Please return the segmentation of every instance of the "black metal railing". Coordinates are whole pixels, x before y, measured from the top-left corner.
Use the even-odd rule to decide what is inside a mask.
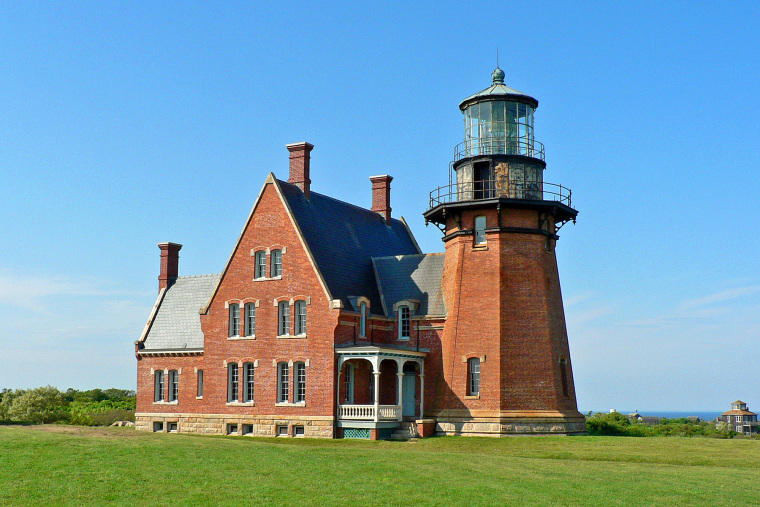
[[[441,204],[456,202],[498,198],[554,201],[571,207],[571,190],[561,185],[552,183],[520,180],[503,179],[486,180],[471,182],[461,182],[439,187],[430,192],[430,209]]]
[[[501,154],[512,155],[521,155],[536,158],[541,160],[545,160],[544,144],[532,139],[520,138],[503,138],[495,137],[484,139],[470,139],[459,144],[455,147],[454,162],[466,158],[476,156]]]

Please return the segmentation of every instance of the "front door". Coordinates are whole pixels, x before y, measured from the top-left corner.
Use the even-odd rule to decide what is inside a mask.
[[[415,373],[406,373],[403,375],[402,392],[403,399],[402,410],[402,417],[414,417],[416,414],[415,399],[416,395],[415,388]]]

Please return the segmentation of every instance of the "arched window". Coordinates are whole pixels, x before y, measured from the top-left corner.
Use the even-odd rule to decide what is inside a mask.
[[[360,305],[360,324],[359,335],[365,337],[363,336],[367,336],[366,329],[367,331],[367,304],[363,302]]]
[[[178,370],[170,370],[169,372],[168,401],[173,402],[178,400]]]
[[[274,278],[282,275],[282,250],[276,249],[271,251],[270,256],[270,277]]]
[[[228,363],[228,402],[239,402],[239,369],[237,363]]]
[[[243,402],[254,402],[254,373],[255,369],[253,363],[248,362],[243,364],[244,386],[244,393]]]
[[[154,402],[165,401],[165,387],[164,370],[156,370],[154,376]]]
[[[486,244],[486,236],[485,232],[486,226],[486,216],[477,216],[474,220],[474,241],[475,245],[481,245]]]
[[[239,336],[240,326],[240,307],[238,303],[234,303],[229,305],[229,337],[234,337]]]
[[[295,324],[295,335],[306,335],[307,312],[307,308],[306,301],[301,300],[295,302],[295,315],[296,319]]]
[[[278,303],[278,312],[279,316],[278,321],[278,336],[285,336],[289,335],[290,331],[290,306],[289,301],[282,301]]]
[[[289,400],[289,366],[287,362],[279,362],[277,368],[278,366],[278,378],[277,401],[279,403],[287,403]]]
[[[295,403],[305,403],[306,383],[306,377],[305,362],[295,362],[294,365],[295,397]]]
[[[254,336],[256,327],[256,307],[254,303],[247,303],[245,306],[245,336]]]
[[[468,388],[467,392],[469,396],[479,396],[480,370],[481,362],[479,357],[476,357],[468,359]]]
[[[262,279],[266,277],[266,251],[262,250],[255,252],[255,279]]]

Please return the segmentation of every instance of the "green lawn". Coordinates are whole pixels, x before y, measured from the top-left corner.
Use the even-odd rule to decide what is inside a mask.
[[[760,500],[760,440],[691,438],[551,437],[497,439],[446,437],[407,442],[375,442],[352,440],[263,439],[143,433],[129,428],[105,428],[0,426],[0,505],[93,505],[116,504],[143,505],[236,505],[269,504],[334,505],[545,505],[549,504],[654,505],[757,504]]]

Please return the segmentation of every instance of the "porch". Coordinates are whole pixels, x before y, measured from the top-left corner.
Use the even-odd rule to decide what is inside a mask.
[[[374,438],[384,438],[394,431],[403,420],[415,420],[424,417],[424,361],[427,351],[409,350],[384,346],[336,346],[338,379],[336,394],[338,407],[336,424],[339,428],[352,429],[345,434],[355,434],[354,430],[373,430]]]

